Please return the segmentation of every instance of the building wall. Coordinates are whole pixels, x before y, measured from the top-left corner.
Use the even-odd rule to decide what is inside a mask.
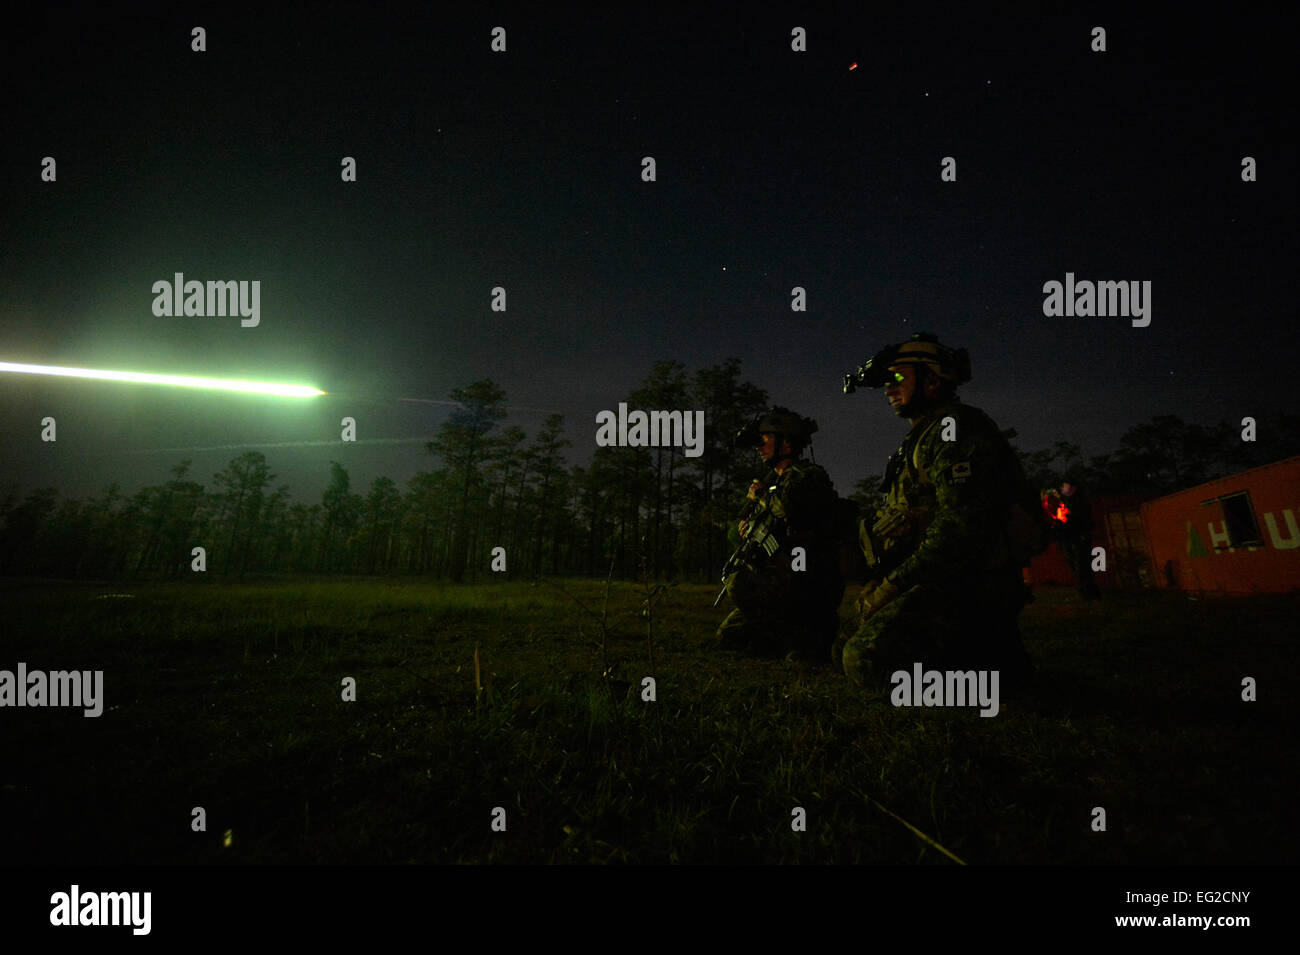
[[[1142,523],[1147,539],[1156,587],[1231,594],[1274,593],[1300,589],[1300,455],[1141,504]]]

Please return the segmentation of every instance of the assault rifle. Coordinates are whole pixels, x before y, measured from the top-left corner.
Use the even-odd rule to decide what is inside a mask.
[[[747,535],[725,563],[721,575],[723,586],[712,605],[716,607],[726,592],[726,583],[729,576],[741,569],[755,570],[753,564],[760,552],[767,557],[771,557],[780,547],[780,542],[766,520],[751,525],[748,529]],[[745,513],[750,513],[748,508]]]
[[[909,539],[916,525],[915,517],[909,509],[901,505],[890,505],[877,512],[876,520],[865,533],[860,534],[859,542],[868,567],[872,572],[879,573],[891,556],[897,561],[897,556],[890,553],[901,543]]]

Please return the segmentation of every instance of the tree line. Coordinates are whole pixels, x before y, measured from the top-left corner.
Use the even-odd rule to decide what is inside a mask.
[[[741,380],[739,359],[689,373],[678,361],[660,360],[626,400],[631,409],[703,409],[706,423],[702,453],[694,458],[673,447],[597,447],[586,466],[567,465],[563,415],[549,415],[531,438],[518,426],[505,426],[506,393],[488,379],[451,392],[456,408],[426,447],[433,467],[413,475],[404,488],[382,475],[358,494],[344,466],[331,461],[329,481],[318,503],[294,502],[259,451],[238,455],[205,486],[194,479],[188,459],[171,468],[169,481],[125,497],[115,485],[91,500],[61,499],[55,488],[37,488],[21,500],[13,487],[0,494],[0,574],[119,579],[133,577],[175,578],[190,573],[193,547],[204,547],[208,572],[228,576],[285,572],[314,574],[423,575],[457,582],[488,575],[496,548],[504,548],[505,576],[619,576],[706,580],[714,578],[729,549],[726,533],[754,471],[753,451],[730,448],[730,437],[770,403],[765,389]],[[1040,486],[1056,486],[1068,474],[1098,495],[1120,490],[1159,495],[1293,454],[1300,448],[1300,417],[1281,414],[1258,423],[1259,441],[1244,442],[1239,427],[1190,425],[1171,415],[1128,429],[1115,452],[1085,460],[1078,446],[1062,441],[1034,453],[1019,452],[1029,478]],[[859,480],[850,497],[866,508],[879,500],[879,476]]]
[[[741,380],[739,359],[690,373],[678,361],[656,361],[645,381],[626,398],[630,407],[703,409],[707,423],[701,455],[687,459],[680,448],[600,447],[584,467],[567,465],[563,415],[549,415],[531,438],[518,426],[504,426],[506,393],[488,379],[451,392],[457,406],[426,447],[434,466],[415,475],[401,488],[391,478],[377,476],[363,494],[353,490],[346,467],[331,461],[329,481],[318,502],[294,502],[261,452],[250,451],[235,458],[206,485],[195,480],[188,459],[170,470],[170,481],[124,496],[116,485],[91,500],[61,499],[55,488],[37,488],[20,501],[15,488],[0,492],[0,573],[92,578],[177,577],[190,573],[194,546],[203,546],[208,572],[236,576],[272,572],[331,574],[420,574],[456,581],[487,574],[494,548],[505,548],[507,575],[713,576],[724,558],[726,526],[737,508],[735,489],[748,487],[753,452],[731,449],[728,438],[769,403],[765,390]]]

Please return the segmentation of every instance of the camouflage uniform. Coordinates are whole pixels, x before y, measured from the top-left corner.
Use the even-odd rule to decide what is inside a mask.
[[[838,609],[844,590],[835,543],[838,498],[825,469],[798,459],[779,475],[772,471],[748,519],[752,528],[765,522],[779,544],[770,557],[760,547],[749,564],[727,577],[726,591],[736,606],[718,628],[716,635],[724,647],[746,650],[759,655],[778,655],[795,650],[813,659],[826,659],[838,631]],[[804,570],[792,570],[792,548],[805,548]]]
[[[884,507],[861,522],[860,539],[873,578],[893,584],[898,595],[863,620],[853,638],[837,641],[832,655],[858,685],[888,681],[890,673],[919,661],[928,669],[999,669],[1004,692],[1028,677],[1028,659],[1021,644],[1015,619],[1029,597],[1006,525],[1010,492],[1024,484],[1019,461],[994,422],[983,412],[952,398],[917,421],[889,463],[882,490],[888,491]],[[944,417],[955,419],[955,441],[943,441]]]

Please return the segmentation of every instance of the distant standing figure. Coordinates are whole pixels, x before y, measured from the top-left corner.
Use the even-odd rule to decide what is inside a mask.
[[[1076,579],[1079,596],[1085,601],[1101,600],[1101,594],[1093,576],[1092,565],[1092,521],[1091,502],[1082,486],[1073,478],[1066,478],[1060,486],[1060,501],[1064,511],[1064,520],[1059,525],[1060,543],[1068,564]]]

